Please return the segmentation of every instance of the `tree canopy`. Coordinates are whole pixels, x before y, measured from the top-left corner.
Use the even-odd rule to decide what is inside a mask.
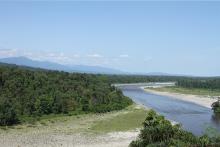
[[[28,68],[24,68],[19,66],[13,66],[1,65],[0,68],[0,125],[11,125],[19,122],[20,118],[24,116],[32,117],[51,114],[52,113],[56,114],[61,113],[68,113],[73,111],[90,112],[100,113],[101,112],[105,112],[122,109],[131,104],[133,101],[123,95],[122,92],[114,87],[112,87],[106,76],[90,74],[70,73],[58,71],[53,71]]]

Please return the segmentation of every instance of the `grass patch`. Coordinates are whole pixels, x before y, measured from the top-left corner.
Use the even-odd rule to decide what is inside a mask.
[[[131,105],[133,106],[129,106],[126,110],[122,111],[117,115],[106,119],[95,122],[94,123],[91,127],[90,130],[97,132],[106,133],[106,132],[123,131],[131,130],[142,127],[142,122],[144,121],[147,111],[146,109],[138,107],[137,109],[137,105]]]
[[[20,116],[20,124],[36,124],[38,122],[42,123],[40,122],[43,121],[48,121],[52,123],[55,123],[53,122],[57,120],[59,121],[63,121],[67,120],[65,118],[77,116],[78,117],[79,115],[79,117],[90,113],[86,112],[80,111],[73,111],[71,112],[70,112],[66,114],[61,113],[59,114],[51,114],[39,116]]]
[[[176,93],[185,94],[199,95],[208,96],[219,96],[220,94],[220,90],[203,89],[201,88],[185,88],[179,87],[173,86],[175,87],[169,87],[153,88],[154,89],[150,88],[146,88],[148,89],[151,89],[157,91],[166,92]]]
[[[142,122],[144,121],[147,111],[147,110],[135,104],[129,106],[122,110],[117,111],[113,111],[106,113],[91,113],[76,115],[70,115],[72,116],[62,114],[54,115],[43,116],[33,121],[26,118],[24,123],[19,124],[12,127],[5,126],[0,128],[0,133],[8,133],[25,134],[28,132],[31,134],[37,131],[37,132],[49,134],[59,133],[68,134],[72,134],[83,133],[87,135],[93,135],[104,134],[110,132],[123,131],[127,131],[142,127]]]
[[[0,126],[0,130],[8,131],[6,130],[8,130],[8,126]]]

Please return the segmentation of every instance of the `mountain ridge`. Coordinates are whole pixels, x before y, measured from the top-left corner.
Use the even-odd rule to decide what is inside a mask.
[[[189,76],[187,75],[176,74],[172,74],[161,72],[150,72],[146,73],[140,72],[126,72],[116,69],[99,66],[80,65],[65,65],[49,61],[42,61],[34,60],[24,56],[16,56],[14,57],[0,58],[0,62],[2,63],[13,64],[20,66],[23,66],[35,68],[39,68],[49,70],[55,70],[69,72],[87,73],[98,74],[109,74],[128,75],[137,75],[156,76]]]
[[[9,64],[13,64],[17,65],[26,66],[37,68],[47,69],[52,70],[64,71],[69,72],[89,73],[110,74],[124,74],[126,73],[116,69],[114,69],[98,66],[79,65],[63,65],[61,64],[48,61],[39,61],[31,59],[27,57],[21,56],[17,57],[14,57],[2,58],[1,57],[0,62]]]

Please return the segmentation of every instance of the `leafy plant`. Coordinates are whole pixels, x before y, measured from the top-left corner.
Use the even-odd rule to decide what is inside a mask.
[[[147,114],[145,121],[143,123],[143,128],[140,133],[138,139],[130,143],[130,147],[152,147],[158,146],[162,147],[173,146],[184,147],[199,146],[203,147],[208,146],[216,146],[220,144],[219,136],[215,136],[211,138],[206,135],[199,137],[195,136],[191,133],[183,130],[182,129],[180,125],[173,125],[161,115],[156,114],[156,112],[152,110],[150,110]]]

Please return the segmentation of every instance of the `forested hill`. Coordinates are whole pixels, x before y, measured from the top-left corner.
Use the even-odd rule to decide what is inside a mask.
[[[42,70],[35,70],[12,65],[0,64],[0,125],[11,125],[19,122],[21,118],[30,117],[34,117],[54,113],[56,114],[61,113],[84,112],[105,112],[109,111],[122,109],[131,104],[132,102],[128,97],[123,96],[122,92],[110,86],[111,84],[106,76],[101,75],[87,74],[71,73],[54,71]]]

